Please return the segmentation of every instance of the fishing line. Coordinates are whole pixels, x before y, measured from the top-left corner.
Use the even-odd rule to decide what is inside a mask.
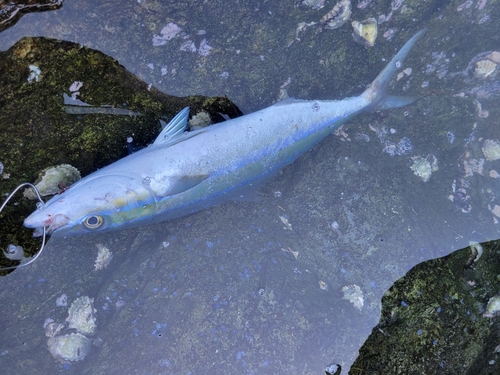
[[[21,184],[15,188],[13,192],[9,195],[0,207],[0,214],[8,202],[15,194],[19,189],[25,186],[31,187],[34,191],[37,197],[38,201],[36,205],[38,210],[43,209],[44,203],[38,190],[33,184],[25,182]],[[46,229],[47,228],[43,227],[42,242],[41,248],[34,258],[27,262],[16,266],[13,266],[0,268],[0,271],[8,270],[13,269],[24,267],[32,263],[39,257],[43,250],[45,246],[46,236]]]

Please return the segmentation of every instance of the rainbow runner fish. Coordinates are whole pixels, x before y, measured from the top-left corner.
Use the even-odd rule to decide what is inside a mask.
[[[423,29],[410,39],[362,94],[337,101],[302,100],[288,99],[259,111],[194,131],[186,132],[189,109],[185,108],[171,120],[151,145],[119,160],[87,176],[52,198],[25,219],[24,225],[29,228],[45,228],[48,234],[59,235],[73,235],[130,228],[181,217],[229,200],[237,199],[249,186],[257,184],[292,162],[327,136],[359,113],[399,107],[412,103],[416,98],[391,96],[385,93],[389,82],[415,43],[423,35]]]

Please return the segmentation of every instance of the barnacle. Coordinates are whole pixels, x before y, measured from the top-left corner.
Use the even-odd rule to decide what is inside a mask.
[[[81,179],[80,172],[74,167],[68,164],[63,164],[45,169],[39,174],[38,181],[35,185],[41,196],[45,196],[54,195],[60,193],[63,189],[68,187],[77,181]],[[37,197],[31,188],[27,188],[24,192],[24,196],[29,199],[35,200]]]
[[[500,144],[498,141],[494,140],[486,139],[488,140],[485,140],[482,147],[482,151],[487,161],[492,161],[500,159]]]
[[[87,334],[93,335],[95,331],[96,327],[96,319],[94,314],[95,310],[93,306],[93,299],[87,296],[83,296],[74,300],[69,309],[68,314],[69,314],[66,320],[69,324],[69,328],[73,328],[82,333]]]
[[[477,78],[481,78],[484,79],[494,75],[496,70],[497,64],[494,62],[488,59],[484,59],[484,60],[477,61],[475,65],[474,74]]]
[[[367,47],[373,47],[377,36],[377,20],[374,18],[369,18],[363,21],[354,21],[351,23],[354,31],[352,35],[355,41]]]
[[[72,333],[67,335],[59,336],[49,337],[47,344],[49,351],[56,359],[62,362],[73,361],[82,361],[90,351],[91,344],[91,340],[79,333]]]

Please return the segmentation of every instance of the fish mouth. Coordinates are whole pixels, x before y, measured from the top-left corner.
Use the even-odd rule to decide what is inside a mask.
[[[35,237],[40,237],[43,233],[43,228],[45,227],[46,234],[51,234],[68,224],[70,220],[66,215],[62,214],[50,215],[52,214],[42,214],[41,216],[39,212],[35,212],[29,216],[24,220],[24,226],[28,228],[35,228],[33,235]]]

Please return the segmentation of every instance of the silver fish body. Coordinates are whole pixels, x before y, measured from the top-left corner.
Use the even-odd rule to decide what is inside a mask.
[[[236,199],[246,191],[250,185],[259,183],[293,161],[351,118],[361,112],[398,107],[411,103],[415,98],[386,96],[385,92],[391,77],[423,31],[410,39],[362,95],[338,101],[310,101],[289,99],[259,111],[193,132],[184,132],[187,123],[188,109],[181,111],[167,126],[153,144],[87,176],[59,195],[55,196],[25,219],[24,226],[32,228],[45,227],[48,233],[66,235],[123,229],[167,220],[187,215],[228,200]]]

